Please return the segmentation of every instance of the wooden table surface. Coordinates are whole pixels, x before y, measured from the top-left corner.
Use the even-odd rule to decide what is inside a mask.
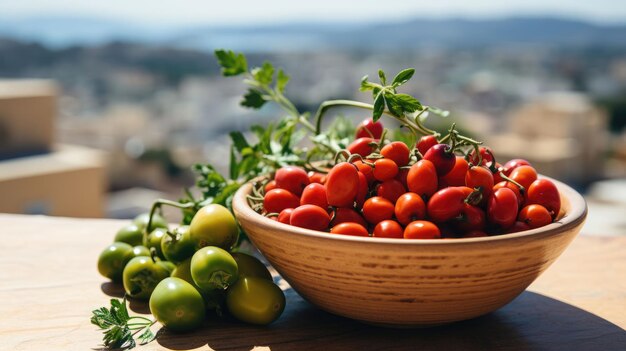
[[[446,326],[424,329],[388,329],[371,326],[326,313],[307,303],[290,289],[286,291],[287,309],[278,321],[267,327],[250,326],[232,322],[207,322],[203,328],[190,334],[176,335],[163,329],[159,331],[157,340],[137,350],[189,349],[210,350],[316,350],[404,350],[626,350],[626,237],[587,236],[583,233],[578,236],[562,256],[523,294],[504,308],[483,317]],[[101,333],[88,322],[93,309],[107,305],[111,296],[120,296],[120,289],[99,276],[96,267],[97,256],[125,222],[117,220],[89,220],[0,214],[0,227],[3,231],[0,258],[0,350],[88,350],[101,348]],[[145,304],[132,303],[130,307],[136,313],[150,313]]]

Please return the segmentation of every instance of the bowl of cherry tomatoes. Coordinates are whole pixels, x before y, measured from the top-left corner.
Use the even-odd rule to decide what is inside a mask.
[[[255,180],[241,187],[232,200],[233,210],[242,228],[254,244],[290,285],[305,299],[328,312],[368,323],[397,327],[439,325],[481,316],[507,304],[521,293],[556,260],[580,230],[586,217],[587,207],[582,196],[566,184],[538,174],[530,163],[519,158],[501,164],[496,161],[492,150],[475,144],[466,152],[458,152],[456,140],[444,142],[433,136],[425,136],[412,148],[399,141],[381,141],[370,133],[370,137],[357,138],[336,161],[328,164],[322,173],[289,165],[264,178]]]

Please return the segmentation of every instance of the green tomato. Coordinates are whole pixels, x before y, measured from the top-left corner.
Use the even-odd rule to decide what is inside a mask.
[[[123,242],[127,243],[132,246],[142,245],[143,239],[143,228],[140,227],[133,223],[123,227],[119,230],[115,236],[114,241],[117,242]]]
[[[265,325],[275,321],[282,313],[284,309],[286,301],[283,291],[276,285],[266,279],[255,277],[243,277],[227,290],[227,296],[226,301],[228,309],[233,316],[241,321],[254,324]]]
[[[190,224],[190,229],[191,237],[198,249],[206,246],[217,246],[224,249],[228,249],[236,243],[239,231],[234,217],[228,209],[218,204],[211,204],[200,209],[194,216]]]
[[[170,272],[161,265],[154,261],[151,257],[143,256],[132,258],[127,264],[123,271],[123,283],[126,294],[134,298],[141,299],[148,299],[159,282],[164,279],[170,276]]]
[[[168,261],[162,261],[158,260],[155,264],[159,265],[167,270],[170,274],[171,277],[171,273],[176,269],[176,265],[172,262]]]
[[[190,258],[195,252],[195,245],[190,236],[189,226],[182,226],[173,230],[173,233],[166,233],[161,240],[161,251],[166,259],[169,261],[178,263]]]
[[[155,228],[168,228],[168,224],[166,220],[159,214],[155,213],[153,216],[152,221],[150,228],[148,228],[148,232],[152,232]],[[142,213],[133,219],[133,223],[143,230],[147,227],[150,215],[149,213]]]
[[[142,245],[137,245],[132,248],[132,257],[145,256],[150,256],[150,250],[146,247]]]
[[[208,246],[199,250],[192,256],[190,269],[193,280],[201,289],[206,290],[220,289],[224,290],[234,283],[238,277],[238,271],[237,264],[233,257],[226,251],[218,247],[212,246]]]
[[[174,331],[190,331],[200,326],[203,322],[205,318],[205,308],[202,296],[192,285],[181,279],[175,277],[171,277],[163,280],[157,285],[150,297],[149,304],[150,310],[157,320],[166,327]]]
[[[172,273],[171,276],[182,279],[194,286],[203,297],[207,310],[214,312],[220,316],[224,305],[226,296],[224,290],[206,290],[199,287],[194,281],[191,274],[191,258],[189,258],[180,263]]]
[[[150,251],[153,247],[155,249],[158,257],[165,260],[161,247],[161,242],[163,237],[168,235],[166,233],[167,229],[163,228],[157,228],[148,235],[146,245],[145,245]]]
[[[266,267],[260,260],[253,256],[240,252],[233,252],[231,254],[237,263],[239,277],[247,276],[248,277],[257,277],[266,279],[270,281],[273,281],[272,275]]]
[[[127,243],[119,242],[115,242],[108,246],[99,256],[97,265],[99,273],[103,276],[110,279],[114,282],[121,282],[122,278],[122,274],[125,266],[133,256],[133,247]]]

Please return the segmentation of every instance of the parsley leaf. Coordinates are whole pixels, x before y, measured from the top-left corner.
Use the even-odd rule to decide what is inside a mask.
[[[247,72],[247,62],[245,57],[242,53],[236,54],[231,50],[227,51],[223,50],[216,50],[215,54],[222,69],[222,74],[225,76],[235,76]]]
[[[255,89],[250,88],[246,94],[244,95],[243,99],[240,103],[242,106],[257,109],[261,108],[267,101],[264,98],[261,92]]]

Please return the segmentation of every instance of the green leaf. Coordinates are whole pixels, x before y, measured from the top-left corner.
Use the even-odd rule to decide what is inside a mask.
[[[276,88],[280,93],[284,93],[285,89],[286,86],[289,81],[290,77],[284,73],[283,69],[279,69],[277,74],[276,83]]]
[[[152,341],[156,338],[156,336],[151,330],[149,327],[146,327],[145,329],[138,337],[139,340],[141,345],[147,344],[148,343]]]
[[[235,153],[235,146],[231,144],[230,151],[230,157],[229,174],[231,179],[238,177],[239,173],[239,166]]]
[[[393,86],[396,87],[401,85],[405,83],[412,77],[416,70],[412,68],[408,68],[401,71],[396,75],[392,83]]]
[[[250,146],[242,133],[238,131],[234,131],[229,133],[229,135],[232,141],[234,146],[238,152],[240,152],[245,148]]]
[[[255,80],[262,84],[267,85],[271,84],[273,80],[274,70],[273,66],[269,61],[265,61],[261,67],[257,67],[252,70],[252,74]]]
[[[400,104],[398,99],[397,99],[395,94],[391,93],[386,93],[385,96],[386,104],[389,111],[394,115],[398,117],[402,117],[404,115],[404,111],[402,106]]]
[[[222,68],[222,74],[225,76],[235,76],[247,72],[247,62],[245,57],[242,53],[236,54],[231,50],[227,51],[219,49],[214,51],[218,61],[218,62]]]
[[[361,83],[359,90],[362,91],[376,90],[381,91],[379,90],[383,87],[381,85],[374,83],[368,81],[368,77],[367,75],[362,78]]]
[[[386,85],[386,77],[384,71],[381,69],[379,69],[378,72],[379,77],[382,84],[382,85]]]
[[[256,109],[258,109],[264,105],[267,101],[263,98],[262,93],[257,90],[250,88],[246,94],[244,95],[243,99],[240,104],[245,107]]]
[[[382,93],[379,93],[376,98],[374,102],[373,117],[373,121],[375,122],[379,120],[382,115],[384,111],[385,103],[385,99]]]
[[[404,111],[409,113],[424,109],[423,108],[422,105],[416,98],[407,94],[395,94],[395,98]]]

